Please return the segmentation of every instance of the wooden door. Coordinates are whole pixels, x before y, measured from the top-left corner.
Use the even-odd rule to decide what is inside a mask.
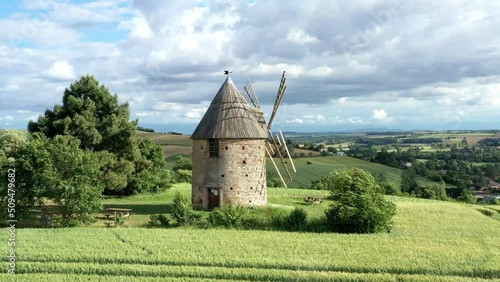
[[[207,208],[209,209],[213,209],[220,206],[220,189],[218,188],[206,188],[208,189],[207,194],[207,204],[208,202]]]

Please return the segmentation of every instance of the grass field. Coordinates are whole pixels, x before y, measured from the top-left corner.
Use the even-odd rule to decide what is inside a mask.
[[[167,158],[174,156],[178,154],[187,155],[191,155],[192,151],[192,141],[188,135],[176,135],[153,133],[141,131],[137,131],[137,136],[144,138],[150,138],[152,141],[161,146],[166,157]]]
[[[402,170],[358,159],[345,156],[327,156],[323,157],[301,158],[293,159],[298,173],[293,173],[290,165],[288,166],[294,180],[290,181],[285,171],[282,167],[281,163],[278,158],[275,161],[283,176],[287,182],[288,187],[302,188],[306,188],[310,186],[312,180],[318,179],[322,176],[327,175],[335,169],[342,168],[348,168],[355,167],[367,170],[371,173],[382,173],[386,175],[387,180],[398,185],[400,184]],[[424,177],[418,177],[419,184],[423,186],[438,184]],[[267,166],[268,173],[273,173],[275,170],[271,162],[268,159]],[[311,164],[307,164],[307,162],[311,162]]]
[[[500,277],[500,242],[497,235],[500,229],[499,212],[490,218],[477,211],[478,206],[409,198],[389,197],[398,207],[392,232],[383,234],[357,235],[319,233],[298,233],[267,231],[184,228],[162,229],[122,227],[118,228],[18,229],[16,245],[17,265],[17,275],[0,274],[0,281],[233,281],[237,280],[246,281],[498,281]],[[179,191],[189,195],[189,185],[179,184],[167,192],[155,195],[143,195],[120,199],[108,199],[104,203],[137,208],[142,205],[144,213],[155,213]],[[295,206],[304,207],[313,217],[319,215],[326,205],[305,206],[297,199],[311,193],[326,193],[322,191],[277,188],[269,190],[269,204],[291,209]],[[0,236],[8,238],[7,229],[2,229]]]

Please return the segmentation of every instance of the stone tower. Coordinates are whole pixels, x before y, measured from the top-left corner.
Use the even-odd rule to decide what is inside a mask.
[[[229,76],[220,88],[191,137],[193,141],[192,196],[192,202],[195,207],[202,209],[210,209],[230,204],[248,206],[265,205],[267,200],[266,173],[266,161],[265,140],[268,135],[262,124],[257,120],[255,111],[239,92]]]

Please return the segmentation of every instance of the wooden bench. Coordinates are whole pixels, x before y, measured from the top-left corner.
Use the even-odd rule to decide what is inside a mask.
[[[321,204],[323,200],[322,198],[318,197],[309,196],[309,197],[304,198],[304,200],[306,203],[307,204]]]
[[[108,218],[112,217],[111,218],[119,216],[126,217],[128,218],[130,215],[130,211],[133,209],[115,208],[107,208],[106,211],[105,217]]]

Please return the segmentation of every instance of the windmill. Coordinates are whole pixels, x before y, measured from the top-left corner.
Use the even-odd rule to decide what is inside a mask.
[[[268,122],[265,121],[264,114],[250,80],[249,79],[243,89],[243,93],[245,98],[252,109],[256,118],[261,125],[268,133],[268,140],[266,140],[265,147],[266,153],[273,164],[284,187],[287,187],[286,183],[273,157],[276,157],[280,159],[281,163],[285,170],[289,179],[292,180],[292,176],[285,160],[285,157],[289,159],[293,171],[296,172],[296,169],[287,146],[284,136],[280,129],[274,136],[271,127],[276,116],[277,112],[285,93],[286,89],[287,89],[285,71],[283,71],[282,77],[278,89],[273,109]]]

